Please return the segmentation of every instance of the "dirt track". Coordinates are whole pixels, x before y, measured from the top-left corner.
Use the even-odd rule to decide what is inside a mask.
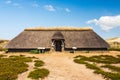
[[[20,53],[11,53],[6,55],[20,55],[20,54],[28,56],[34,56],[44,61],[45,63],[44,67],[48,69],[50,72],[49,76],[46,78],[44,79],[47,80],[106,80],[100,75],[98,75],[94,74],[92,70],[88,69],[83,65],[74,63],[73,61],[73,57],[77,55],[79,55],[79,53],[75,54],[65,53],[60,53],[44,54],[36,54]],[[32,79],[28,79],[27,76],[29,71],[28,71],[24,73],[23,72],[20,76],[19,74],[18,80],[30,80]],[[94,55],[109,54],[107,53],[96,53],[98,54],[92,53],[83,54],[85,53],[81,54],[82,55],[88,55],[86,56]],[[35,64],[29,64],[29,68],[30,72],[32,70],[34,66],[33,65]],[[112,54],[110,52],[109,55],[115,55],[113,51]],[[115,51],[116,54],[120,54],[119,52],[116,53]]]

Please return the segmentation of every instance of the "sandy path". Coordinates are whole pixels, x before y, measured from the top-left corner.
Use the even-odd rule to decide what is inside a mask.
[[[55,56],[57,57],[53,56],[55,57],[50,56],[50,57],[45,58],[44,61],[46,63],[45,68],[49,69],[50,71],[50,75],[44,80],[104,80],[100,75],[96,75],[92,72],[93,71],[88,69],[83,65],[77,64],[73,62],[72,58],[66,57],[59,57]]]
[[[23,73],[18,75],[18,79],[16,80],[32,80],[30,78],[28,79],[27,77],[29,73],[33,70],[34,66],[34,62],[33,62],[26,63],[29,65],[28,69],[29,70]]]
[[[75,63],[73,61],[73,57],[77,55],[84,55],[88,56],[95,55],[116,55],[120,54],[120,52],[110,52],[108,53],[79,53],[81,54],[77,53],[76,54],[64,53],[54,53],[50,54],[52,53],[48,54],[36,54],[20,53],[13,53],[5,54],[9,56],[12,55],[21,55],[32,56],[30,57],[34,56],[44,61],[45,62],[45,66],[44,67],[48,69],[50,72],[49,76],[43,80],[106,80],[104,79],[103,79],[101,75],[98,75],[94,74],[92,70],[86,68],[84,65]],[[30,63],[29,66],[29,71],[26,72],[19,75],[17,80],[32,80],[27,78],[27,77],[30,71],[32,71],[34,66],[34,63]]]

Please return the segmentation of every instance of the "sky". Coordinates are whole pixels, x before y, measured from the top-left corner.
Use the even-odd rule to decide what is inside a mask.
[[[93,28],[94,31],[103,38],[106,39],[114,37],[120,37],[120,0],[0,0],[0,39],[7,39],[11,40],[12,39],[22,32],[26,28],[33,27],[41,27],[39,26],[46,27],[55,27],[68,26],[80,28],[83,27],[88,27]]]

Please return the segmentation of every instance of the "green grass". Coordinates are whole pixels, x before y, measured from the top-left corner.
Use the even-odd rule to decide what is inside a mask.
[[[110,48],[107,50],[112,51],[120,51],[120,47],[118,48]]]
[[[78,59],[74,59],[74,62],[81,64],[86,64],[88,63],[83,60]]]
[[[97,66],[95,65],[97,64],[88,64],[90,63],[86,64],[86,67],[90,69],[97,70],[102,70]]]
[[[37,69],[29,73],[28,78],[37,79],[41,78],[42,79],[48,76],[49,75],[49,71],[47,69],[43,68],[41,69]]]
[[[93,56],[89,57],[81,56],[77,56],[74,58],[80,58],[80,60],[93,62],[100,63],[111,64],[115,64],[120,63],[120,59],[119,58],[107,55],[102,55],[98,56]]]
[[[113,71],[118,72],[120,73],[120,67],[110,65],[106,64],[108,65],[100,66],[106,68],[107,68]]]
[[[74,61],[75,62],[79,64],[83,64],[88,68],[94,70],[94,73],[99,74],[100,74],[105,78],[107,79],[105,80],[120,80],[120,67],[118,67],[110,65],[111,64],[120,64],[120,55],[117,55],[117,57],[115,57],[108,55],[103,55],[95,56],[87,57],[79,55],[80,56],[73,57],[75,58]],[[113,71],[111,72],[107,72],[102,70],[102,67],[108,68],[109,69]],[[101,63],[105,65],[101,67],[96,65],[96,64],[100,64]],[[91,61],[92,63],[93,64],[90,63]]]
[[[95,72],[93,73],[100,74],[105,78],[107,79],[105,80],[120,80],[120,73],[117,73],[107,72],[100,70],[95,70],[97,71],[93,71]]]
[[[30,53],[35,54],[39,54],[39,50],[35,49],[37,50],[31,50]]]
[[[36,67],[40,67],[44,65],[44,62],[40,60],[35,60],[34,62],[36,63],[34,64]]]
[[[8,58],[0,58],[0,80],[13,80],[17,79],[17,75],[24,72],[28,70],[27,67],[28,69],[28,64],[27,66],[26,62],[31,62],[32,60],[33,59],[22,56],[11,56]]]

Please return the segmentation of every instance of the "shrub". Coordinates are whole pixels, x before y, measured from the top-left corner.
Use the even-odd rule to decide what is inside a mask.
[[[37,79],[41,78],[42,79],[48,76],[49,75],[49,71],[47,69],[43,68],[41,69],[37,69],[29,73],[28,77],[33,79]]]
[[[39,67],[44,65],[44,62],[40,60],[35,60],[34,63],[35,61],[35,66],[38,67]]]
[[[37,50],[31,50],[30,53],[37,54],[39,54],[39,50],[35,49]]]

